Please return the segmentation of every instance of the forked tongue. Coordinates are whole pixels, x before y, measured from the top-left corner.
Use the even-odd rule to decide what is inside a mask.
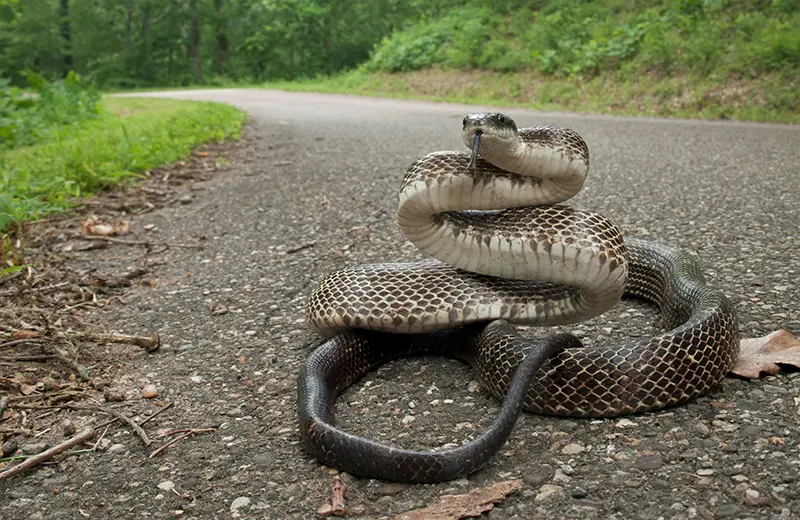
[[[482,130],[476,130],[474,136],[473,146],[472,153],[470,160],[466,168],[472,168],[475,172],[478,155],[480,142],[480,138],[482,134]]]

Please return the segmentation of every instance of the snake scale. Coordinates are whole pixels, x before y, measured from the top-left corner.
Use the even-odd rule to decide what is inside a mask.
[[[712,390],[735,362],[739,343],[738,325],[731,303],[721,291],[705,283],[700,262],[686,250],[660,243],[623,238],[615,225],[601,215],[560,204],[580,192],[589,169],[589,148],[573,130],[550,126],[518,129],[513,119],[501,113],[470,114],[463,119],[462,138],[472,152],[432,152],[409,166],[398,195],[398,223],[405,236],[433,259],[418,262],[356,265],[331,273],[320,281],[307,303],[307,319],[312,329],[329,339],[309,355],[298,376],[298,409],[300,433],[305,449],[321,463],[353,474],[402,482],[435,482],[463,477],[481,468],[506,442],[521,409],[540,414],[580,417],[612,417],[677,405]],[[481,384],[503,403],[497,418],[486,431],[462,446],[432,453],[401,449],[349,434],[334,425],[334,402],[339,393],[373,369],[393,359],[424,355],[448,356],[472,365]],[[659,307],[663,332],[622,345],[585,347],[573,334],[559,334],[537,342],[519,336],[512,324],[544,326],[575,323],[599,315],[617,304],[622,296],[643,299]]]

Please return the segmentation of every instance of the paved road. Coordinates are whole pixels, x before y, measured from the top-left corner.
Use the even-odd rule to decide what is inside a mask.
[[[498,108],[254,90],[197,91],[145,95],[228,102],[249,111],[252,145],[238,157],[234,171],[197,186],[191,204],[174,206],[142,217],[134,227],[155,223],[166,240],[201,234],[210,236],[206,250],[166,252],[157,288],[139,291],[124,309],[104,311],[113,329],[162,332],[167,344],[158,355],[131,364],[131,383],[154,380],[177,406],[162,427],[222,425],[217,435],[199,436],[177,447],[157,462],[148,460],[135,438],[122,431],[113,439],[123,447],[102,457],[74,459],[21,480],[0,503],[0,513],[48,511],[50,517],[74,518],[77,506],[95,518],[173,515],[183,509],[185,518],[227,517],[246,498],[238,513],[253,518],[311,518],[329,490],[331,476],[299,449],[295,428],[295,376],[314,339],[305,328],[302,313],[305,298],[321,275],[347,263],[407,260],[421,257],[394,226],[395,194],[405,168],[420,155],[436,149],[460,149],[460,119],[468,112]],[[455,493],[521,476],[526,487],[493,510],[489,518],[800,518],[800,373],[753,382],[728,379],[717,393],[680,408],[631,418],[632,423],[523,416],[506,448],[488,467],[468,479],[435,486],[398,486],[345,476],[351,506],[364,506],[363,518],[377,518],[426,505],[444,492]],[[723,287],[735,303],[744,336],[761,336],[784,326],[800,333],[800,215],[800,127],[722,122],[679,121],[546,113],[508,109],[520,126],[552,123],[576,129],[589,144],[593,162],[585,189],[572,203],[606,214],[629,236],[656,238],[696,250],[706,263],[709,281]],[[489,423],[498,404],[475,388],[470,372],[456,362],[426,359],[393,364],[344,394],[336,411],[341,424],[353,431],[412,449],[464,442]],[[588,342],[616,341],[652,332],[655,318],[649,309],[627,304],[622,309],[573,329]],[[208,302],[229,307],[230,313],[209,318]],[[38,486],[50,482],[60,493],[43,493]],[[155,487],[171,480],[177,493]]]

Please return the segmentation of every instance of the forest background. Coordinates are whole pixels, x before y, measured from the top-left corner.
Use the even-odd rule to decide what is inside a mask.
[[[800,108],[800,0],[165,0],[0,0],[0,75],[11,84],[25,86],[25,71],[34,71],[49,80],[62,78],[72,69],[101,89],[115,89],[272,84],[288,88],[349,91],[446,99],[500,101],[528,106],[609,112],[795,122]]]

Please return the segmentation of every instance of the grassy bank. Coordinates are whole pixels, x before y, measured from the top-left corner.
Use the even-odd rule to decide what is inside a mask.
[[[149,168],[178,160],[203,143],[237,136],[246,117],[244,113],[232,107],[220,104],[149,98],[103,98],[100,115],[79,125],[72,125],[60,131],[57,125],[48,137],[31,146],[0,150],[0,232],[18,224],[70,206],[75,198],[85,196],[137,177]]]
[[[277,85],[283,88],[521,106],[538,109],[716,119],[725,118],[757,121],[800,122],[800,0],[599,0],[592,3],[578,0],[544,0],[533,2],[473,0],[433,2],[427,14],[402,24],[373,48],[369,58],[353,71],[332,78]]]
[[[272,82],[265,86],[284,90],[341,93],[519,107],[542,110],[553,110],[592,113],[684,118],[725,119],[766,122],[800,123],[800,84],[792,78],[776,73],[752,79],[731,79],[720,82],[701,77],[678,76],[664,77],[641,76],[634,80],[622,78],[613,73],[605,73],[589,78],[561,78],[544,75],[535,71],[501,72],[482,70],[457,70],[433,68],[417,71],[395,73],[358,71],[334,77],[292,82]]]

